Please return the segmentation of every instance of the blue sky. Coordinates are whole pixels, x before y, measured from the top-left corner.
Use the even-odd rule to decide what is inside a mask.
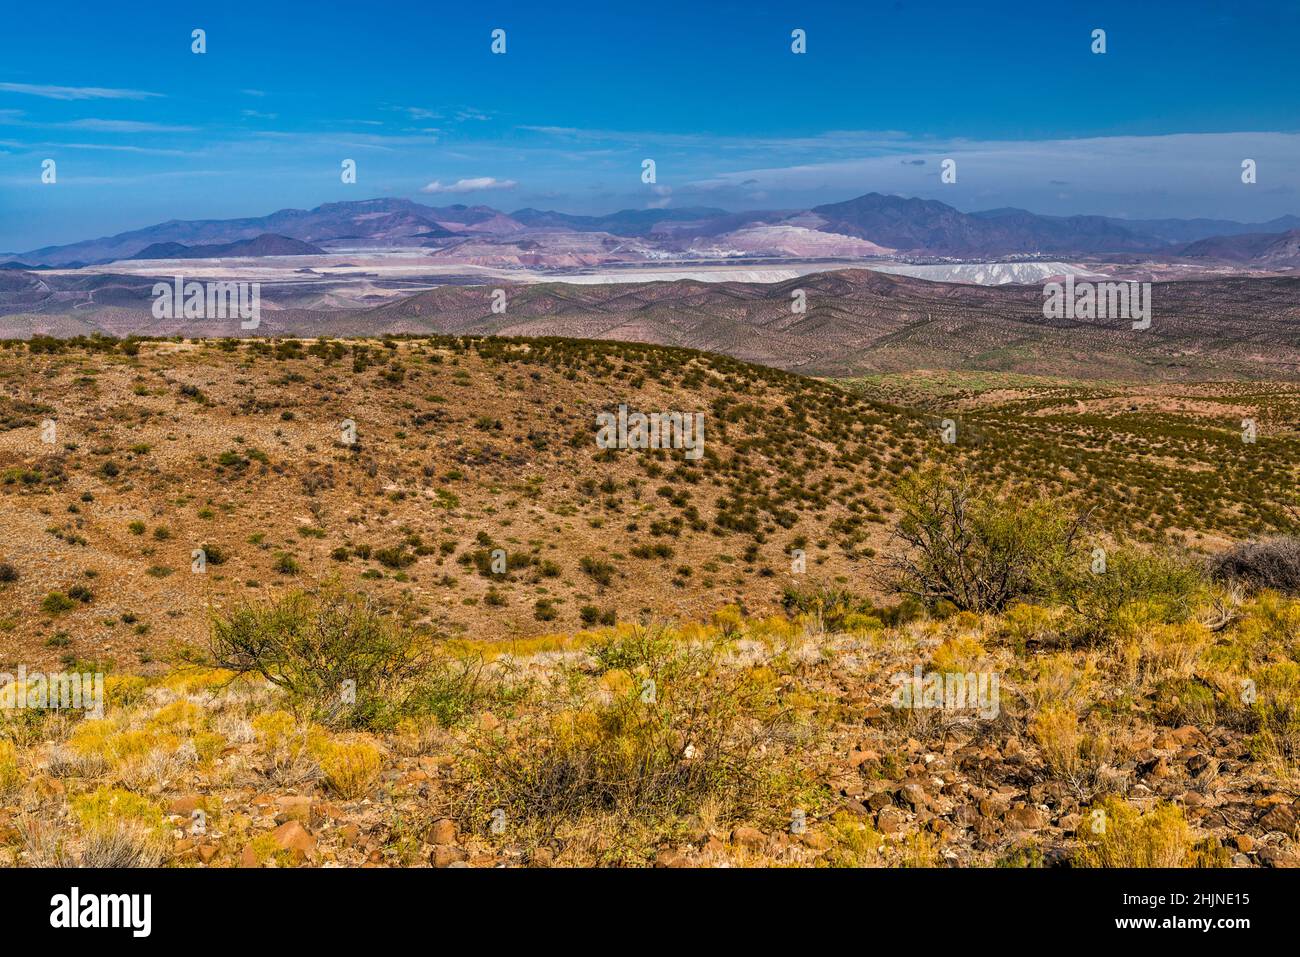
[[[221,218],[377,196],[588,212],[655,206],[794,208],[878,191],[940,199],[966,211],[1011,205],[1054,214],[1082,212],[1138,218],[1210,216],[1257,221],[1300,211],[1300,3],[1152,3],[678,2],[565,4],[563,13],[539,4],[340,3],[233,3],[37,3],[10,14],[0,35],[0,250],[18,251],[141,227],[172,218]],[[957,159],[958,183],[940,183],[939,162]],[[1258,184],[1240,183],[1243,158],[1258,161]],[[655,188],[640,182],[644,157],[658,164]],[[506,29],[506,55],[490,53],[492,29]],[[207,54],[191,53],[192,29],[207,30]],[[790,32],[806,29],[808,53],[792,54]],[[1092,29],[1107,30],[1107,53],[1090,52]],[[339,182],[343,159],[357,162],[357,184]],[[41,161],[57,162],[57,184],[40,183]]]

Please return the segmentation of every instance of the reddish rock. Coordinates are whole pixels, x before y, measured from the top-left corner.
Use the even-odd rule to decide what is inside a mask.
[[[290,852],[292,858],[295,862],[316,857],[316,841],[313,835],[298,821],[290,820],[276,828],[271,834],[281,849]]]
[[[887,835],[894,835],[899,833],[904,829],[906,820],[902,811],[891,805],[880,810],[877,816],[877,829]]]
[[[439,845],[434,848],[430,858],[430,862],[434,868],[446,868],[458,863],[467,861],[468,853],[462,848],[450,845]]]
[[[1026,829],[1037,829],[1045,826],[1047,822],[1046,816],[1039,809],[1028,806],[1023,806],[1008,810],[1005,815],[1006,822],[1011,826]]]
[[[288,821],[295,821],[308,826],[312,821],[314,812],[313,799],[308,796],[289,795],[278,798],[276,802],[278,810],[274,820],[282,824]]]
[[[175,797],[168,805],[168,815],[188,815],[203,806],[205,796],[197,794],[186,794]]]
[[[555,854],[551,848],[547,847],[540,847],[533,850],[529,856],[529,862],[530,866],[544,868],[553,866]]]
[[[1295,829],[1297,821],[1294,809],[1288,806],[1279,804],[1273,806],[1260,817],[1258,822],[1260,826],[1271,831],[1281,831],[1289,834]]]
[[[455,823],[451,819],[444,818],[438,820],[432,825],[428,839],[430,843],[437,845],[446,845],[455,844],[457,839],[457,831]]]

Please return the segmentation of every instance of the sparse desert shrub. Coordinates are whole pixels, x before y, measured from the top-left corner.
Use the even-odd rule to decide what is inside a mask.
[[[612,581],[617,569],[613,564],[605,560],[583,557],[580,561],[580,569],[602,587],[607,587]]]
[[[276,555],[274,566],[275,570],[280,573],[286,575],[296,575],[301,569],[300,564],[294,556],[287,552],[281,552]]]
[[[830,846],[817,862],[817,866],[843,868],[857,868],[880,864],[879,854],[885,838],[867,820],[841,811],[833,815],[824,831]]]
[[[671,630],[661,625],[633,625],[623,629],[592,646],[591,653],[602,673],[615,670],[631,672],[643,669],[649,672],[660,673],[667,671],[671,662],[680,655],[681,644]]]
[[[1181,808],[1163,802],[1144,814],[1118,796],[1109,796],[1084,812],[1079,831],[1081,842],[1074,859],[1076,866],[1107,868],[1139,868],[1224,866],[1222,850],[1214,841],[1198,844],[1196,833],[1187,821]]]
[[[1209,573],[1214,580],[1243,583],[1254,589],[1270,589],[1293,595],[1300,595],[1300,536],[1280,536],[1259,541],[1240,543],[1210,561]]]
[[[50,615],[59,615],[71,610],[76,607],[76,601],[63,592],[57,591],[50,591],[41,602],[41,610]]]
[[[1107,788],[1110,782],[1104,772],[1113,758],[1113,749],[1108,735],[1097,727],[1084,727],[1075,711],[1064,707],[1052,706],[1039,711],[1030,723],[1028,731],[1037,744],[1051,773],[1070,787],[1080,800],[1086,801]]]
[[[873,616],[875,612],[873,604],[867,599],[857,595],[845,588],[823,583],[816,583],[808,585],[790,585],[785,588],[782,597],[782,605],[788,614],[794,615],[801,614],[811,616],[819,620],[824,628],[830,631],[846,630],[846,620],[852,616]]]
[[[8,740],[0,740],[0,796],[9,795],[22,784],[23,777],[19,769],[17,748],[13,742]]]
[[[1048,498],[999,497],[997,488],[981,485],[968,474],[932,467],[916,471],[898,484],[895,495],[899,516],[893,535],[900,548],[889,563],[899,590],[928,603],[948,601],[959,610],[981,612],[999,611],[1013,601],[1031,599],[1049,594],[1060,569],[1075,559],[1081,547],[1084,516],[1070,515],[1062,504]]]
[[[744,809],[770,783],[777,742],[791,715],[781,706],[770,674],[718,668],[718,648],[681,644],[668,651],[654,638],[643,634],[629,643],[608,646],[606,661],[623,660],[635,670],[609,669],[577,695],[556,703],[556,708],[511,726],[506,734],[483,735],[475,741],[463,768],[467,797],[465,812],[485,817],[493,807],[502,807],[512,820],[526,820],[549,831],[585,814],[612,815],[621,821],[654,820],[696,812],[705,801],[720,802],[732,810]]]
[[[220,547],[214,544],[208,543],[204,543],[200,547],[204,554],[204,559],[206,564],[216,566],[222,565],[226,560],[226,555],[224,550]]]
[[[100,788],[93,792],[74,798],[71,804],[72,815],[80,826],[84,842],[81,864],[94,868],[141,867],[157,866],[165,852],[167,835],[165,821],[160,807],[146,797],[118,788]]]
[[[5,562],[0,562],[0,583],[10,583],[18,580],[19,575],[17,569],[11,563]]]
[[[453,661],[438,653],[432,642],[404,627],[394,616],[382,614],[366,596],[347,592],[333,582],[313,592],[294,591],[271,605],[245,605],[212,621],[211,650],[218,665],[238,674],[258,673],[288,694],[291,707],[312,720],[374,728],[388,727],[407,714],[436,712],[448,718],[482,693],[478,669],[471,663]]]
[[[1300,762],[1300,665],[1293,661],[1274,662],[1253,672],[1254,692],[1249,708],[1255,732],[1250,741],[1250,752],[1258,760],[1275,762],[1285,766],[1293,766]]]
[[[1022,651],[1031,643],[1044,643],[1057,632],[1061,615],[1058,610],[1031,603],[1017,602],[1006,609],[998,624],[999,634],[1011,642],[1013,646]]]
[[[368,740],[358,738],[346,740],[325,740],[313,744],[311,749],[319,764],[326,784],[343,799],[359,798],[369,792],[379,780],[383,764],[381,750]]]

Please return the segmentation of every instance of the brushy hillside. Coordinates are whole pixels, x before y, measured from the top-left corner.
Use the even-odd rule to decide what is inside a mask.
[[[13,661],[46,661],[67,653],[131,663],[173,643],[201,640],[209,607],[337,574],[392,604],[413,603],[429,628],[484,637],[570,628],[649,613],[702,615],[731,602],[759,611],[775,609],[796,549],[805,550],[807,568],[828,577],[865,578],[885,524],[883,487],[922,459],[935,437],[905,414],[802,377],[700,353],[619,343],[437,339],[404,341],[62,343],[38,340],[0,351],[0,494],[7,520],[0,529],[0,558],[17,569],[0,617]],[[683,449],[603,450],[597,446],[596,414],[632,410],[704,414],[703,457],[689,460]],[[205,572],[191,572],[196,548],[206,552]],[[56,596],[43,612],[47,597],[80,593],[66,609]],[[42,442],[42,424],[54,421],[53,443]],[[492,565],[496,550],[506,553],[503,574]]]

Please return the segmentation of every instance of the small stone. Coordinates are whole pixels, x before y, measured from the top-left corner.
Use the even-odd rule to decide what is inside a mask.
[[[298,821],[290,820],[281,825],[271,832],[273,837],[280,848],[289,852],[296,863],[305,858],[314,858],[316,853],[316,841],[310,832]]]
[[[734,828],[731,837],[732,843],[742,846],[754,848],[762,846],[765,842],[765,836],[756,828],[745,826]]]
[[[1010,826],[1026,829],[1037,829],[1045,826],[1047,822],[1044,814],[1036,808],[1028,806],[1009,809],[1006,813],[1005,819]]]
[[[1177,741],[1179,745],[1208,745],[1208,740],[1202,732],[1194,726],[1189,725],[1180,728],[1172,732],[1173,738]]]
[[[467,860],[468,856],[467,852],[462,848],[450,845],[440,845],[435,847],[431,855],[430,862],[434,868],[446,868]]]
[[[878,811],[893,804],[893,799],[888,791],[883,790],[875,793],[868,797],[866,803],[869,808]]]
[[[457,832],[455,823],[451,819],[444,818],[435,822],[430,830],[429,842],[436,845],[456,844]]]
[[[1293,868],[1300,867],[1300,854],[1294,849],[1275,846],[1269,846],[1258,849],[1256,856],[1265,866],[1276,868]]]
[[[689,866],[687,859],[682,853],[676,850],[668,848],[658,850],[655,859],[654,866],[658,868],[683,868]]]
[[[904,829],[906,821],[904,814],[901,810],[891,805],[881,809],[877,816],[877,829],[887,835],[894,835],[899,833]]]
[[[168,815],[188,815],[203,806],[204,796],[197,794],[187,794],[176,797],[168,804]]]
[[[276,802],[278,809],[275,820],[282,824],[288,821],[296,821],[302,824],[306,825],[311,823],[314,809],[313,800],[310,796],[286,795],[278,798]]]
[[[908,783],[899,789],[898,797],[910,806],[915,810],[919,810],[923,808],[927,805],[927,796],[925,791],[919,784],[913,783]]]
[[[813,850],[824,850],[830,847],[830,840],[826,835],[818,831],[808,831],[799,837],[803,845]]]

